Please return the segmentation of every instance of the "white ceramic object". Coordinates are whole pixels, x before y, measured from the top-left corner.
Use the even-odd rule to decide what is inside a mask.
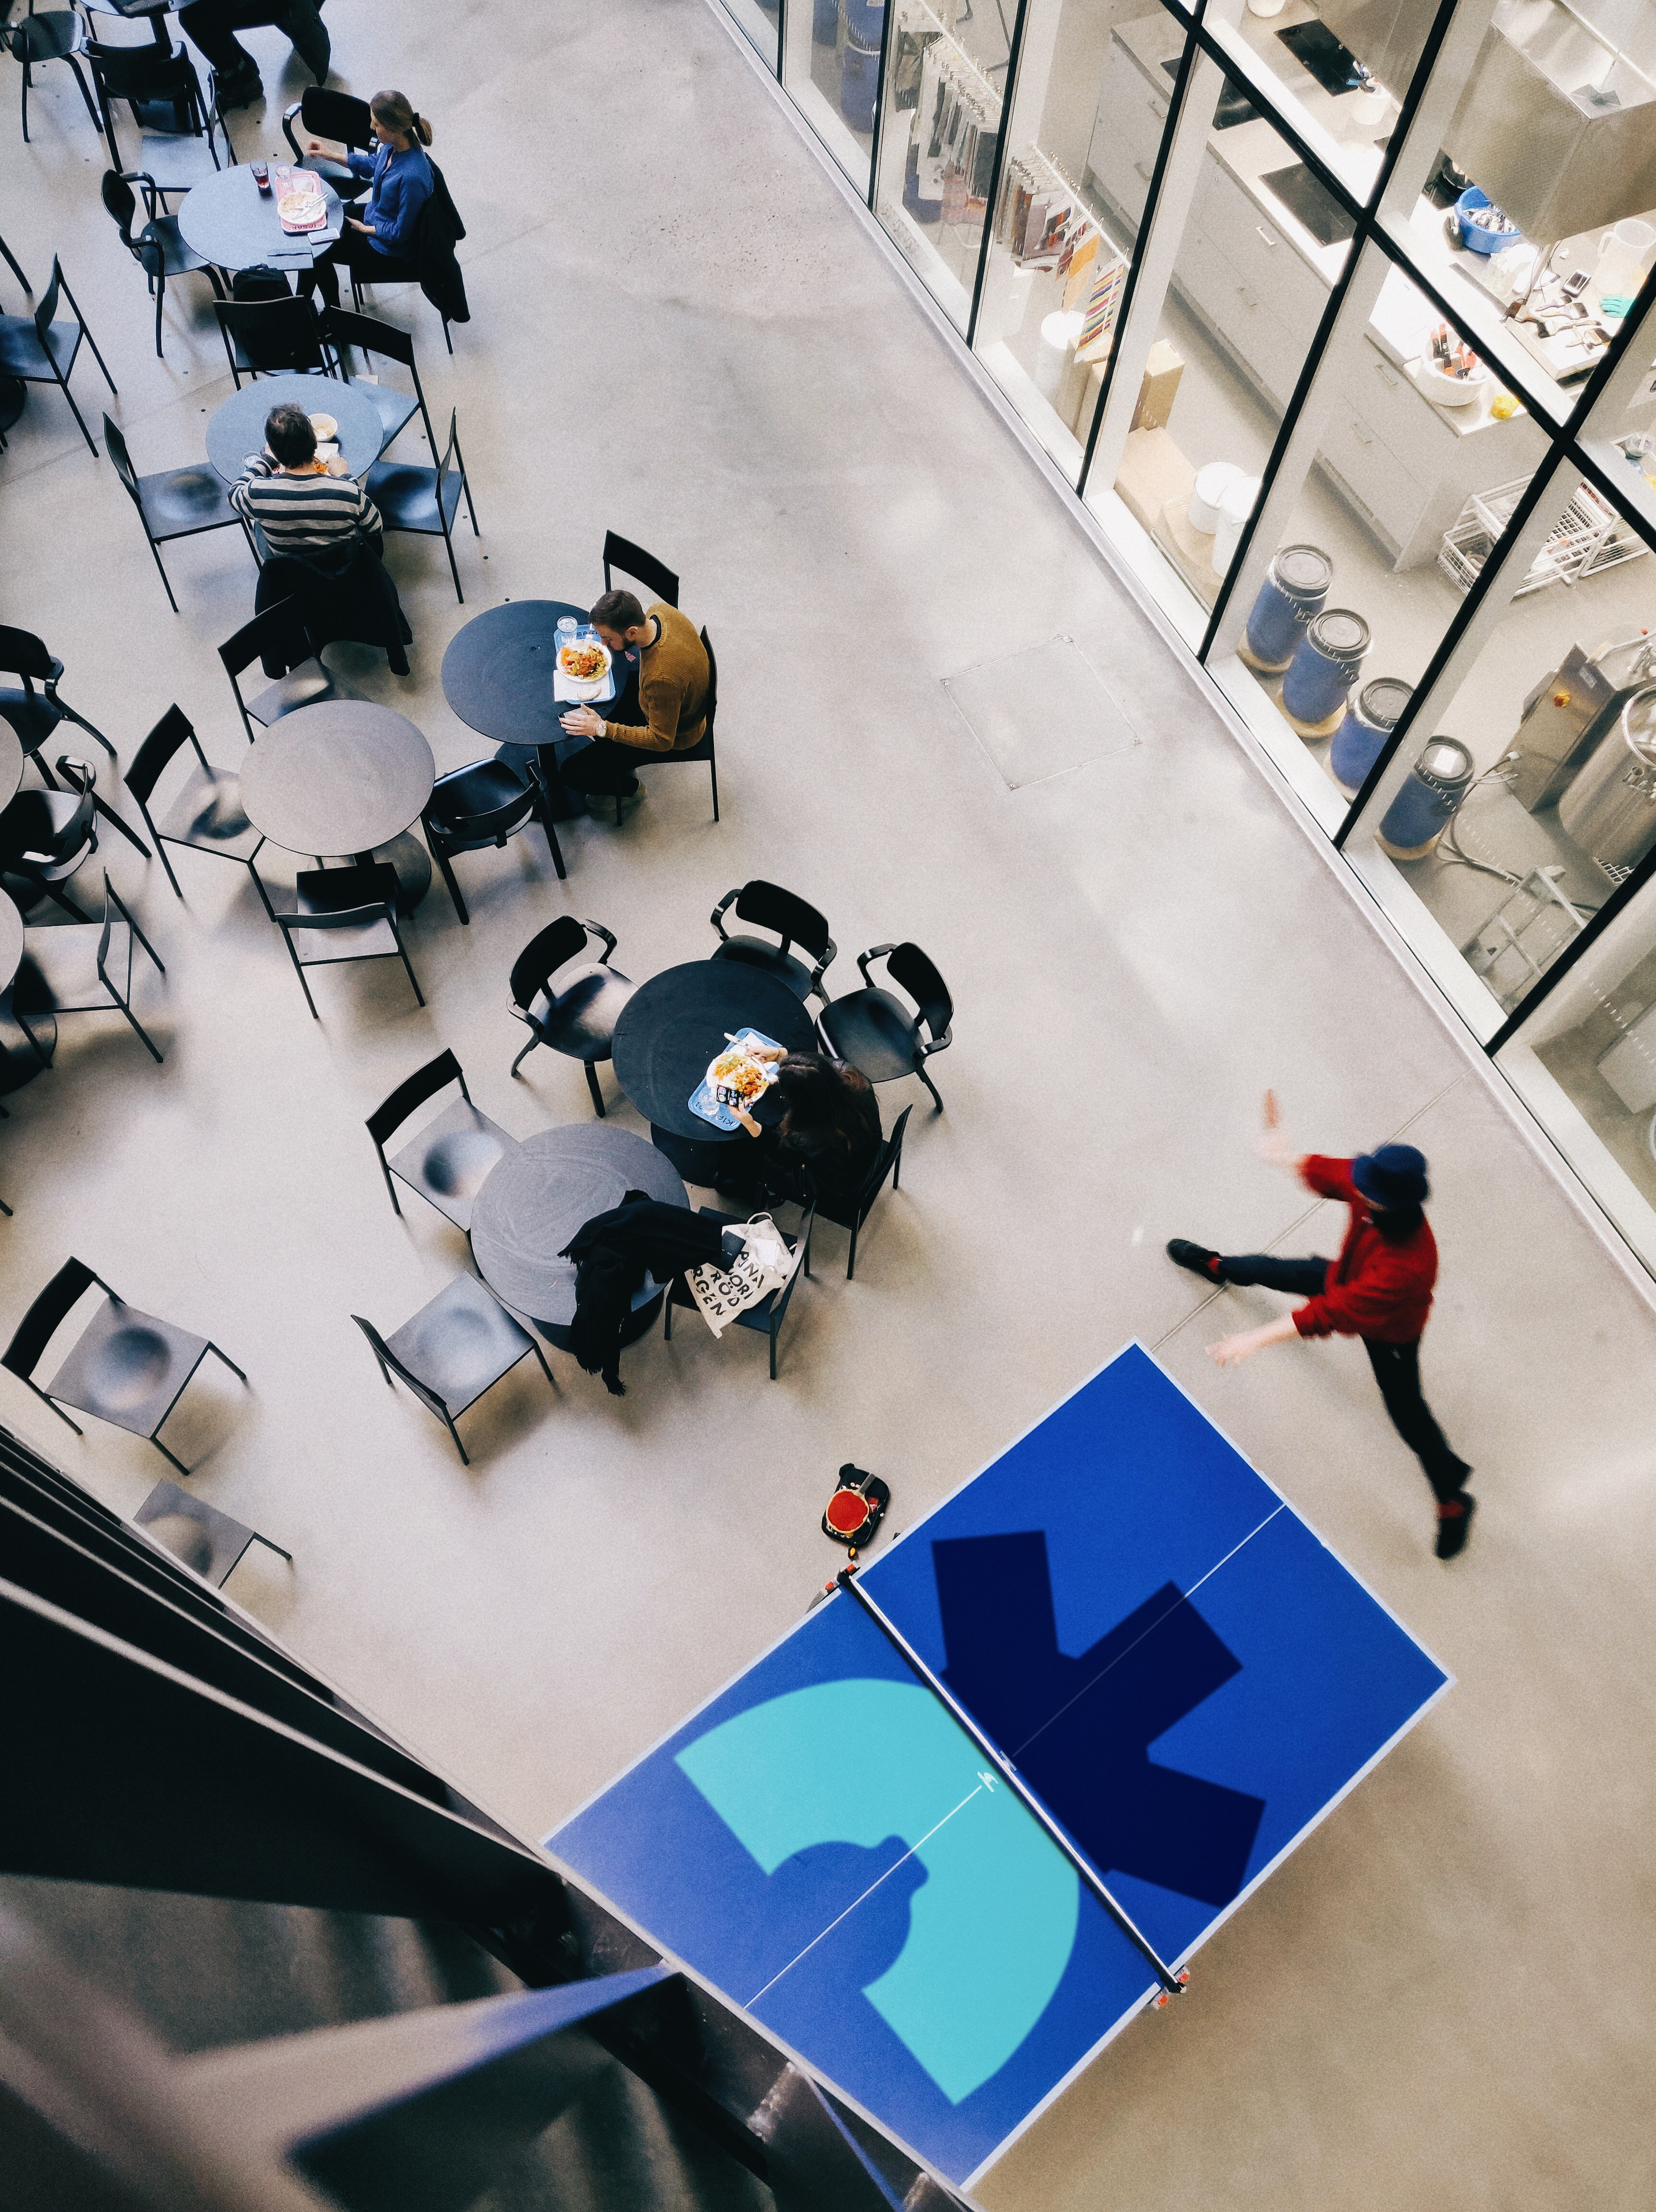
[[[1286,0],[1247,0],[1248,10],[1251,14],[1262,18],[1269,19],[1281,13]]]
[[[1244,478],[1245,472],[1239,465],[1225,462],[1209,463],[1197,471],[1188,504],[1188,519],[1191,530],[1202,534],[1213,534],[1219,526],[1221,504],[1224,495],[1233,484]]]
[[[1390,105],[1390,96],[1383,87],[1375,85],[1365,90],[1361,90],[1351,96],[1349,111],[1352,119],[1363,127],[1377,125],[1385,118]]]
[[[1444,371],[1429,356],[1422,357],[1416,367],[1416,381],[1423,394],[1442,407],[1458,408],[1481,402],[1493,381],[1489,370],[1481,363],[1468,376],[1459,379]]]
[[[1261,478],[1239,476],[1226,490],[1219,503],[1219,515],[1210,562],[1215,574],[1223,578],[1234,557],[1242,531],[1251,513],[1261,488]]]
[[[1079,341],[1085,318],[1081,311],[1054,311],[1041,322],[1034,377],[1038,390],[1049,400],[1056,400],[1066,370]]]
[[[1651,264],[1653,249],[1656,249],[1656,231],[1639,220],[1627,218],[1603,234],[1599,241],[1598,262],[1592,275],[1592,287],[1600,301],[1611,297],[1631,297],[1636,295]]]

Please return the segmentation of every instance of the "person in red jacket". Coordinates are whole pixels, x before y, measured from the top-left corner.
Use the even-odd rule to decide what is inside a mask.
[[[1277,1259],[1265,1255],[1227,1256],[1180,1238],[1166,1247],[1173,1261],[1216,1285],[1263,1285],[1304,1297],[1306,1303],[1274,1322],[1225,1338],[1207,1348],[1217,1364],[1232,1367],[1272,1343],[1339,1334],[1361,1339],[1393,1425],[1421,1462],[1438,1503],[1437,1557],[1451,1559],[1464,1547],[1476,1501],[1464,1487],[1471,1468],[1452,1452],[1421,1394],[1418,1344],[1432,1305],[1438,1262],[1435,1242],[1422,1209],[1429,1190],[1423,1157],[1412,1146],[1390,1144],[1351,1159],[1297,1154],[1282,1133],[1275,1095],[1266,1093],[1263,1156],[1296,1171],[1308,1189],[1349,1206],[1349,1225],[1338,1258]]]

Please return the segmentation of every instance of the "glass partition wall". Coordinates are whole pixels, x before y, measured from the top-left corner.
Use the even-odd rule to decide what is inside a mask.
[[[1656,1275],[1656,569],[1645,564],[1656,539],[1656,8],[1618,0],[722,0],[976,362],[1323,830],[1641,1258]]]

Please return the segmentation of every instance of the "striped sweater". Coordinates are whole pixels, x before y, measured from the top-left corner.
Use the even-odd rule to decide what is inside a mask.
[[[267,455],[247,456],[243,474],[231,488],[228,496],[237,512],[260,528],[272,552],[307,557],[325,551],[342,550],[359,534],[377,542],[382,531],[381,516],[362,486],[354,477],[283,474]]]

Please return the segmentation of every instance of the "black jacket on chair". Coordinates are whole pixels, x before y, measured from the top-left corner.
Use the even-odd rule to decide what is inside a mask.
[[[648,1273],[664,1284],[688,1268],[723,1259],[723,1235],[719,1224],[681,1206],[659,1201],[636,1189],[626,1192],[622,1204],[585,1222],[560,1255],[577,1262],[576,1308],[570,1332],[571,1349],[584,1371],[601,1374],[612,1395],[625,1395],[618,1373],[621,1334],[631,1309],[631,1299]]]
[[[433,190],[422,213],[416,243],[416,264],[420,288],[429,303],[450,322],[468,323],[471,316],[463,279],[454,252],[454,246],[467,234],[449,193],[441,171],[432,162]]]
[[[261,568],[255,598],[256,613],[289,598],[298,599],[312,640],[318,651],[329,642],[348,641],[385,648],[393,672],[408,672],[405,647],[413,634],[402,611],[395,585],[377,553],[360,539],[341,562],[329,556],[318,562],[289,555],[272,555]],[[273,677],[285,672],[265,663],[265,672]]]

